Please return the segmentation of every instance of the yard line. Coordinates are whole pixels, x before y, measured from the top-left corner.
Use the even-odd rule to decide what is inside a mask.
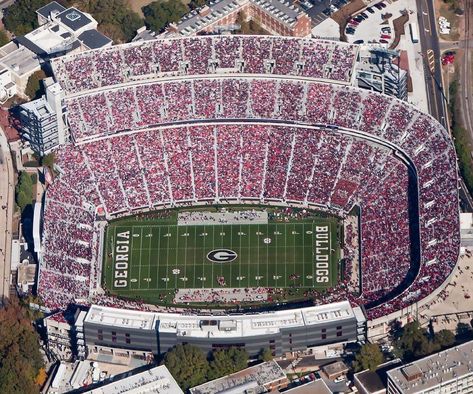
[[[193,272],[194,270],[193,279],[193,287],[196,288],[196,263],[195,258],[196,260],[196,255],[195,251],[192,253],[193,257]],[[194,230],[194,249],[196,246],[196,233]],[[202,280],[201,283],[203,284]],[[203,276],[202,274],[201,278]],[[187,233],[187,230],[186,231]]]
[[[187,239],[188,237],[186,235],[185,239],[185,243],[184,260],[184,277],[187,277],[187,273],[186,275],[187,269]],[[188,226],[186,224],[185,233],[187,233]],[[179,238],[179,232],[177,228],[177,238]],[[187,284],[187,282],[184,282],[185,286],[183,287],[188,287]]]
[[[166,257],[166,277],[168,278],[170,277],[169,272],[169,242],[170,237],[166,237],[167,239]],[[168,287],[168,281],[166,281],[166,291]],[[169,233],[169,226],[167,226],[167,233]]]
[[[178,263],[179,245],[179,238],[177,235],[178,232],[176,228],[176,243],[175,262],[175,269],[179,269],[178,267]],[[175,288],[178,288],[178,275],[180,274],[176,274],[174,275],[175,281]],[[170,234],[172,234],[171,232]],[[171,238],[170,236],[169,238]]]
[[[149,289],[151,281],[151,250],[152,234],[152,230],[148,229],[148,237],[147,237],[149,240],[148,259],[148,273],[147,278],[148,276],[148,282],[147,280],[148,285],[147,288]]]
[[[286,231],[284,233],[284,256],[287,256],[287,232],[288,234],[287,228]],[[284,287],[287,287],[287,260],[285,265],[284,263]]]
[[[305,267],[306,263],[305,256],[305,230],[304,223],[302,223],[302,232],[301,230],[302,236],[302,254],[303,254],[302,258],[303,262],[302,266],[303,266],[302,286],[304,287],[306,278],[305,277]]]
[[[143,228],[141,226],[140,228],[140,244],[139,255],[139,259],[138,278],[138,289],[141,289],[141,277],[142,255],[142,248],[143,236],[142,232]]]
[[[160,260],[159,262],[160,252],[160,243],[161,231],[161,227],[158,227],[158,240],[157,259],[157,267],[156,271],[157,279],[157,288],[156,290],[160,288],[160,281],[161,279],[159,274]]]
[[[268,279],[269,273],[269,244],[266,244],[266,287],[268,287],[269,283],[269,277]],[[267,224],[266,226],[268,230],[266,231],[269,233],[269,229]],[[277,225],[276,227],[276,233],[277,231]],[[275,235],[275,239],[277,236],[278,235]],[[269,239],[269,234],[268,236]]]

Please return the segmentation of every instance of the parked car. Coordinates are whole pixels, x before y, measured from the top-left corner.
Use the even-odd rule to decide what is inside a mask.
[[[352,35],[356,32],[354,30],[346,30],[346,34]]]
[[[389,27],[384,27],[380,30],[384,33],[389,33],[390,35],[391,31],[391,28]]]
[[[364,12],[360,13],[360,15],[364,17],[366,20],[368,17],[368,15]]]
[[[375,4],[374,7],[376,7],[378,10],[382,10],[383,7],[379,4]]]
[[[383,8],[386,8],[386,4],[382,2],[381,3],[377,3]]]
[[[383,39],[388,39],[386,40],[391,39],[391,36],[390,35],[382,34],[381,37]]]
[[[380,39],[379,41],[380,43],[389,44],[387,43],[389,42],[384,39]]]
[[[366,10],[372,14],[373,14],[376,12],[372,9],[374,8],[368,7]]]
[[[354,44],[360,44],[364,43],[364,40],[360,39],[355,41],[354,40]]]
[[[359,25],[359,22],[354,19],[351,19],[349,23],[353,24],[354,25]]]

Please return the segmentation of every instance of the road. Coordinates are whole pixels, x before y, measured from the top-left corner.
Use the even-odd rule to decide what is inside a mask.
[[[13,215],[15,207],[14,194],[14,178],[13,165],[8,143],[4,132],[0,127],[0,149],[1,153],[0,174],[0,295],[2,303],[4,299],[9,297],[10,281],[12,234],[11,232],[12,228]]]
[[[425,77],[428,101],[429,105],[429,111],[433,117],[437,119],[441,124],[447,127],[446,118],[445,98],[442,83],[440,55],[440,49],[437,31],[437,24],[433,5],[433,1],[423,0],[416,0],[418,13],[418,21],[420,41],[422,50],[422,55],[424,59]]]
[[[472,87],[473,76],[471,66],[473,61],[472,56],[471,45],[463,45],[464,55],[460,68],[460,76],[459,93],[461,98],[460,103],[463,120],[463,124],[470,134],[473,141],[473,91]],[[466,0],[465,3],[465,43],[473,43],[473,6],[470,1]]]

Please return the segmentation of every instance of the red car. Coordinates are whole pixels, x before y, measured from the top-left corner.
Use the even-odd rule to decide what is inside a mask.
[[[382,34],[381,37],[383,39],[391,39],[391,36],[390,35]]]

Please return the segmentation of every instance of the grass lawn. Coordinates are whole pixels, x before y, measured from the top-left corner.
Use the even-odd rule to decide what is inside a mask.
[[[160,295],[172,293],[178,288],[249,288],[253,287],[298,288],[312,288],[322,290],[335,285],[338,277],[338,266],[340,251],[337,233],[338,224],[336,219],[312,216],[299,220],[270,220],[264,224],[177,225],[177,211],[172,216],[162,219],[124,219],[110,223],[107,229],[103,280],[105,287],[115,295],[144,298],[149,301],[157,300]],[[216,258],[211,255],[211,251],[223,251]],[[219,261],[220,255],[233,261]]]

